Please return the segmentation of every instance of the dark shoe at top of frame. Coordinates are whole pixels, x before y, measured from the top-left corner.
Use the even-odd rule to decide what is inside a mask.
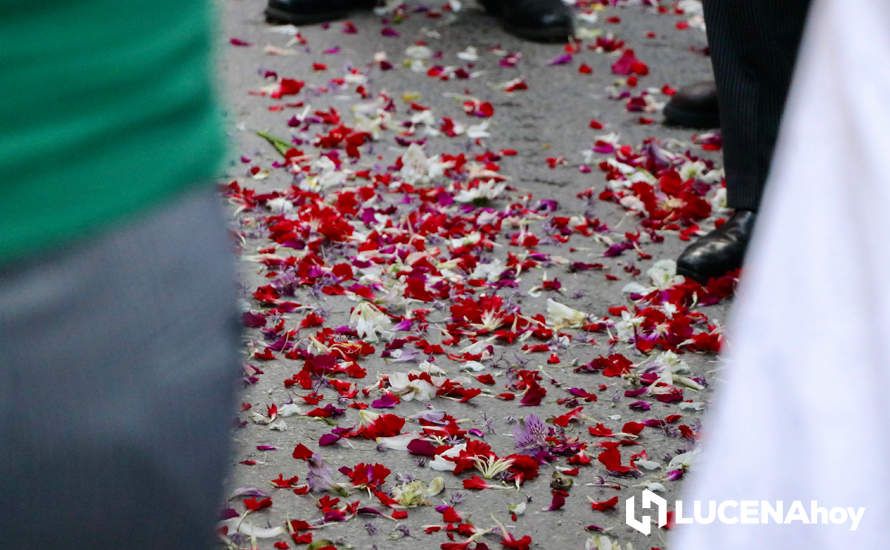
[[[487,11],[500,19],[505,30],[510,33],[524,39],[541,42],[558,42],[565,41],[574,34],[574,20],[571,9],[560,0],[479,0]]]
[[[345,17],[353,10],[370,9],[376,5],[376,0],[269,0],[265,12],[267,22],[275,24],[284,24],[303,25],[327,22]]]
[[[689,277],[699,282],[704,283],[711,278],[720,276],[741,267],[756,219],[756,213],[748,210],[739,210],[720,227],[712,231],[687,247],[677,261],[677,273]]]
[[[694,84],[680,89],[666,104],[663,111],[666,124],[691,128],[719,128],[720,122],[716,86],[713,80]]]

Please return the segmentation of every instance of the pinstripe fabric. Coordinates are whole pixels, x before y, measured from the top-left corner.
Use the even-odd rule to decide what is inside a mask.
[[[704,4],[710,52],[717,88],[724,145],[724,162],[727,180],[728,202],[732,208],[757,210],[766,180],[808,8],[810,0],[705,0]]]
[[[203,186],[104,234],[22,263],[0,266],[0,510],[0,548],[70,548],[147,550],[209,548],[228,455],[228,430],[238,365],[234,270],[221,212],[211,186]]]

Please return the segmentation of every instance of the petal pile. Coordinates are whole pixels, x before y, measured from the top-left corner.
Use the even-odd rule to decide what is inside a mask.
[[[663,70],[647,40],[691,35],[698,21],[675,2],[577,1],[578,37],[561,48],[508,41],[509,49],[482,35],[474,45],[448,40],[456,22],[481,15],[452,2],[390,3],[364,18],[313,28],[256,28],[230,41],[229,58],[258,67],[236,78],[246,114],[232,113],[240,153],[221,189],[232,207],[245,282],[242,319],[246,332],[243,393],[237,428],[234,484],[265,488],[233,494],[217,529],[230,548],[342,548],[407,543],[429,549],[550,548],[548,536],[558,536],[572,547],[612,548],[612,537],[651,547],[623,525],[624,500],[644,488],[672,495],[692,462],[713,359],[722,344],[721,321],[739,273],[700,284],[678,276],[672,259],[686,242],[722,221],[726,201],[717,134],[686,134],[652,125],[652,117],[676,88],[657,79]],[[527,118],[526,127],[563,119],[572,147],[561,150],[504,129],[518,127],[512,117]],[[540,94],[555,93],[549,79],[599,93],[597,118],[591,121],[587,96],[540,111]],[[659,28],[643,37],[620,36],[632,18]],[[562,187],[548,184],[548,177],[570,182]]]

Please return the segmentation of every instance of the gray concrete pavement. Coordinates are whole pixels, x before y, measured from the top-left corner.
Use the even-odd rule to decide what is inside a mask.
[[[498,161],[513,189],[493,203],[499,209],[525,194],[557,201],[560,209],[545,216],[585,216],[599,219],[611,229],[598,237],[573,236],[567,245],[545,238],[536,249],[550,260],[518,276],[518,288],[503,288],[498,293],[528,314],[545,313],[548,296],[598,318],[620,319],[607,311],[611,306],[633,306],[621,290],[631,281],[648,285],[647,271],[657,260],[675,258],[684,245],[676,231],[659,231],[665,242],[653,242],[644,232],[639,247],[652,258],[642,258],[632,250],[616,257],[604,257],[608,242],[622,242],[624,233],[640,231],[640,218],[613,203],[595,199],[607,181],[597,164],[615,155],[590,153],[596,137],[614,132],[620,143],[638,147],[652,136],[671,150],[715,160],[720,157],[691,142],[695,131],[663,127],[660,113],[628,112],[625,99],[611,99],[611,87],[620,78],[609,69],[621,52],[610,54],[588,49],[595,39],[587,37],[568,64],[552,65],[565,46],[526,43],[507,34],[473,2],[465,2],[460,12],[431,19],[411,2],[403,20],[386,23],[369,12],[352,16],[357,33],[344,33],[342,23],[298,29],[304,44],[293,43],[293,33],[274,32],[262,19],[263,0],[220,0],[220,65],[232,148],[225,178],[260,193],[287,189],[293,181],[287,170],[275,167],[282,157],[254,132],[258,130],[284,137],[300,133],[287,122],[310,104],[312,111],[335,107],[349,125],[355,122],[354,107],[386,93],[397,108],[375,142],[362,146],[363,157],[348,170],[382,170],[407,150],[397,137],[413,114],[411,100],[430,108],[436,122],[447,116],[465,126],[488,122],[488,136],[477,142],[469,138],[427,137],[423,147],[427,154],[514,150],[519,154]],[[624,423],[682,414],[680,423],[698,431],[698,403],[707,402],[709,391],[684,388],[686,405],[624,394],[640,386],[633,376],[610,377],[575,371],[572,367],[618,351],[640,366],[647,357],[626,343],[609,339],[619,331],[614,325],[605,334],[568,330],[576,339],[550,342],[561,363],[547,365],[548,353],[524,354],[521,343],[497,346],[484,371],[498,377],[492,393],[503,392],[508,370],[519,365],[543,371],[548,394],[539,407],[527,407],[483,395],[466,404],[440,398],[427,403],[405,401],[390,411],[405,417],[433,408],[445,410],[463,421],[462,426],[486,431],[484,439],[501,457],[514,452],[514,422],[532,412],[544,420],[568,413],[566,388],[596,389],[597,402],[583,402],[583,417],[566,428],[566,433],[587,443],[591,464],[580,468],[563,511],[548,512],[551,474],[558,468],[571,468],[564,457],[541,467],[541,476],[517,490],[464,491],[459,477],[420,466],[417,458],[397,449],[379,453],[373,441],[354,439],[319,449],[318,438],[332,429],[327,423],[299,415],[284,418],[285,431],[257,422],[253,412],[265,413],[268,405],[282,406],[304,394],[282,384],[303,365],[276,352],[269,362],[247,356],[252,383],[246,384],[239,400],[252,408],[236,411],[241,425],[234,429],[233,470],[227,484],[229,495],[237,488],[256,487],[273,498],[272,507],[249,514],[244,523],[273,529],[289,519],[318,520],[317,494],[301,495],[270,485],[277,475],[307,477],[307,464],[290,456],[297,442],[319,452],[334,469],[363,462],[384,464],[394,472],[384,488],[396,486],[395,472],[428,481],[441,474],[447,487],[432,503],[453,502],[461,515],[482,531],[502,521],[518,537],[532,535],[535,548],[584,548],[599,525],[612,540],[638,548],[666,547],[664,529],[646,538],[624,524],[624,500],[652,482],[661,484],[667,497],[676,496],[682,484],[666,472],[672,457],[692,449],[694,444],[674,427],[646,428],[632,446],[620,447],[623,460],[644,449],[652,467],[621,476],[610,473],[597,458],[603,438],[592,437],[586,428],[602,423],[618,432]],[[623,40],[650,68],[636,89],[674,87],[710,76],[703,31],[695,28],[679,29],[691,17],[636,4],[606,8],[578,26]],[[359,517],[312,531],[315,540],[328,539],[339,548],[435,548],[448,541],[443,532],[424,534],[424,525],[444,525],[433,505],[412,509],[407,520]],[[265,311],[250,295],[269,281],[267,268],[256,261],[260,250],[272,245],[262,220],[271,212],[261,206],[232,214],[242,239],[245,310]],[[346,326],[356,301],[346,296],[328,296],[300,286],[292,300],[323,313],[326,327]],[[423,41],[433,55],[424,65],[464,66],[474,78],[443,80],[410,69],[408,47]],[[368,377],[357,381],[359,388],[375,384],[379,375],[418,367],[383,359],[378,351],[362,361]],[[713,354],[683,353],[691,377],[712,383],[717,379]],[[278,100],[256,94],[259,89],[277,84],[271,73],[307,82],[300,94]],[[468,95],[492,103],[495,113],[487,119],[466,116],[461,102]],[[276,542],[297,546],[285,535],[268,538],[233,537],[235,547],[273,548]],[[491,255],[503,260],[526,249],[510,246],[507,227]],[[562,282],[562,293],[529,293],[546,274]],[[348,409],[339,425],[353,425],[357,412],[325,388],[326,402]],[[247,330],[245,352],[252,353],[269,344],[258,329]],[[697,309],[718,325],[724,319],[726,303]],[[561,257],[570,262],[603,263],[605,271],[571,271]],[[592,511],[588,498],[600,501],[620,496],[616,510]],[[439,357],[434,362],[454,377],[460,376],[461,362]],[[326,252],[333,262],[349,259],[356,251],[333,246]],[[431,321],[448,321],[448,304],[432,305]],[[527,511],[513,523],[506,507],[528,500]],[[366,491],[355,491],[348,500],[381,507]],[[522,78],[528,90],[504,93],[504,82]],[[284,315],[288,329],[298,326],[307,309]],[[500,64],[505,52],[521,54],[516,68]],[[650,403],[649,411],[631,409],[628,404],[640,398]],[[478,59],[470,62],[456,55],[474,46]],[[353,73],[349,85],[339,89],[330,81]],[[243,495],[228,502],[236,513],[244,512]],[[384,52],[393,69],[381,71],[378,53]],[[480,538],[492,548],[499,547],[498,535]],[[354,90],[364,84],[370,98],[363,102]],[[530,220],[532,232],[543,235],[542,222]],[[298,146],[312,156],[320,152],[309,143]],[[311,330],[302,331],[299,345],[305,348]],[[603,122],[603,130],[589,128],[591,118]],[[594,189],[592,200],[578,197],[584,189]],[[641,115],[655,120],[654,124],[640,124]],[[278,248],[281,257],[300,252]],[[578,71],[582,64],[592,68],[592,75]],[[666,96],[653,93],[654,102],[665,102]],[[327,70],[313,70],[313,64],[325,63]],[[354,400],[370,404],[375,395]],[[332,194],[350,182],[323,192]],[[551,169],[547,159],[561,159]],[[427,2],[438,9],[443,1]],[[406,139],[421,140],[422,132]]]

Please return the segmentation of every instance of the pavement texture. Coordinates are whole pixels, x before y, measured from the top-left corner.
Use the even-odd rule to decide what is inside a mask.
[[[672,262],[690,239],[723,218],[718,135],[664,126],[659,109],[673,88],[710,77],[696,2],[613,2],[576,5],[581,40],[570,44],[533,44],[511,37],[474,2],[413,2],[322,26],[274,29],[263,21],[264,0],[218,1],[220,65],[232,149],[223,180],[240,244],[246,331],[244,383],[233,433],[233,458],[219,540],[234,548],[358,548],[670,548],[667,529],[645,536],[625,525],[625,499],[649,488],[673,499],[693,464],[701,417],[718,376],[716,353],[733,279],[701,286],[674,276]],[[381,426],[385,413],[405,422],[396,428]]]

